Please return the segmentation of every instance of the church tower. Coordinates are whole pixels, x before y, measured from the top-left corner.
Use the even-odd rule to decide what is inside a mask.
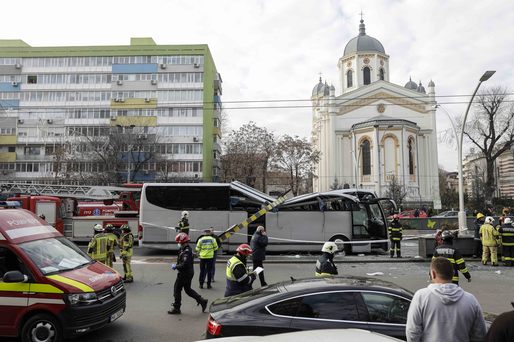
[[[380,41],[366,34],[364,21],[361,17],[359,28],[359,34],[348,42],[344,50],[343,56],[339,59],[338,63],[340,83],[343,94],[379,80],[389,81],[389,57]]]

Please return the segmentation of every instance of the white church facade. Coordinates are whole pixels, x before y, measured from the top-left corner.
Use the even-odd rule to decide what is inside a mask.
[[[321,153],[320,159],[316,169],[313,187],[313,191],[328,191],[335,182],[346,187],[372,190],[380,197],[384,197],[391,181],[401,185],[407,194],[403,202],[432,206],[436,208],[440,207],[436,129],[435,84],[430,80],[426,91],[424,87],[409,80],[405,86],[397,85],[389,82],[389,57],[381,43],[376,39],[366,34],[363,20],[361,19],[358,36],[348,42],[338,64],[341,94],[336,96],[334,86],[320,81],[313,89],[311,98],[313,107],[312,142]]]

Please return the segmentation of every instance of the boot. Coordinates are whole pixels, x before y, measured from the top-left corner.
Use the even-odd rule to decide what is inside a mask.
[[[180,308],[178,308],[174,307],[173,309],[168,311],[167,313],[170,314],[181,314],[181,312]]]
[[[208,300],[203,298],[200,298],[197,304],[198,305],[200,305],[202,309],[202,312],[205,312],[205,310],[207,307]]]

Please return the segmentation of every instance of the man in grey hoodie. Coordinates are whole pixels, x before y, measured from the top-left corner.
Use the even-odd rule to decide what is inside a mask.
[[[407,342],[449,341],[456,342],[483,341],[486,334],[486,326],[480,305],[473,295],[463,290],[459,286],[452,283],[453,269],[452,265],[448,259],[441,257],[437,257],[432,260],[430,268],[430,275],[432,282],[428,287],[417,291],[413,297],[407,316],[406,332]]]

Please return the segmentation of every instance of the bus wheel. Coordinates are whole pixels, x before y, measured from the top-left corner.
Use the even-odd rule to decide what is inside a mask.
[[[21,342],[60,342],[63,340],[61,327],[59,321],[54,317],[48,314],[41,313],[33,316],[28,319],[23,326],[21,333]]]
[[[341,243],[346,242],[350,241],[346,236],[342,235],[336,235],[332,237],[331,237],[329,241],[336,242],[336,244],[343,244]],[[351,244],[344,244],[343,247],[344,252],[347,256],[347,254],[351,254],[352,251]]]

